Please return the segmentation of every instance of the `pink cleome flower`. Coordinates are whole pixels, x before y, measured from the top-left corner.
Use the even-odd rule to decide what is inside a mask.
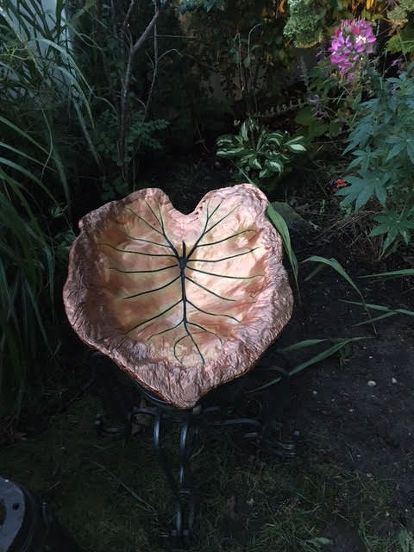
[[[343,20],[338,28],[336,28],[333,34],[330,49],[330,60],[333,65],[337,66],[338,70],[341,75],[351,80],[354,76],[354,71],[366,58],[369,54],[373,53],[376,40],[371,23],[362,19],[354,20]]]

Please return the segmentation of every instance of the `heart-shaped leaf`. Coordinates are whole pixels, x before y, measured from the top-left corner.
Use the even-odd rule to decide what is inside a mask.
[[[209,390],[246,372],[275,338],[290,318],[292,307],[292,295],[282,263],[281,237],[265,217],[267,199],[255,186],[246,184],[211,192],[205,196],[192,214],[185,215],[175,210],[166,195],[160,189],[148,189],[135,192],[121,201],[109,203],[87,215],[81,222],[81,232],[71,250],[68,279],[64,291],[65,306],[71,324],[84,341],[109,356],[142,385],[161,396],[165,400],[181,408],[191,407]]]

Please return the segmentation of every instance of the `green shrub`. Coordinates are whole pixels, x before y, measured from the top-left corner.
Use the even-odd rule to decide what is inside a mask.
[[[378,93],[374,98],[362,103],[359,108],[358,119],[349,136],[349,144],[345,151],[351,153],[354,158],[348,167],[348,175],[346,179],[350,186],[337,192],[343,199],[341,203],[344,207],[353,205],[356,211],[362,208],[371,200],[377,205],[378,213],[373,216],[373,226],[370,236],[384,236],[382,254],[393,251],[402,242],[408,245],[412,237],[414,226],[414,81],[411,75],[412,68],[397,78],[378,78]]]
[[[18,412],[29,383],[39,382],[53,363],[52,357],[59,344],[55,318],[54,289],[58,261],[64,253],[70,231],[67,218],[70,193],[68,173],[77,149],[94,150],[86,127],[91,127],[91,116],[88,98],[90,90],[73,57],[69,39],[68,29],[61,3],[53,14],[41,11],[38,0],[6,1],[2,2],[0,22],[3,37],[0,46],[0,76],[2,91],[0,114],[1,139],[0,146],[0,330],[0,398],[1,412]]]
[[[126,134],[124,155],[121,159],[119,150],[116,146],[119,136],[119,125],[117,112],[107,109],[96,120],[93,136],[94,144],[105,165],[112,173],[111,178],[105,178],[102,184],[100,195],[103,200],[110,200],[127,195],[132,189],[131,183],[126,180],[121,169],[132,163],[137,155],[143,152],[162,149],[161,141],[156,136],[168,127],[168,122],[161,119],[145,120],[140,110],[131,114]],[[110,166],[114,166],[113,173]]]
[[[76,28],[74,39],[78,61],[94,88],[93,108],[95,124],[91,131],[94,143],[102,161],[98,178],[105,183],[101,198],[106,199],[134,190],[143,160],[148,152],[164,149],[168,138],[174,136],[174,142],[180,141],[183,134],[191,135],[190,141],[192,146],[193,129],[182,129],[184,120],[188,128],[192,126],[189,105],[189,89],[193,87],[195,99],[200,100],[200,89],[198,76],[193,74],[187,58],[182,52],[186,41],[179,26],[177,11],[171,2],[99,2],[90,3],[84,10],[82,0],[74,0],[72,4],[74,24]],[[178,125],[183,132],[175,132]],[[76,9],[82,14],[76,18]]]
[[[320,42],[322,37],[324,18],[326,14],[328,5],[327,1],[321,0],[317,1],[313,0],[288,0],[288,4],[289,16],[283,31],[285,36],[293,40],[296,47],[310,47]]]
[[[185,15],[185,33],[188,38],[188,46],[182,49],[184,55],[193,61],[193,70],[207,86],[207,97],[220,97],[221,101],[229,104],[232,111],[232,118],[244,119],[262,109],[272,106],[281,99],[288,77],[288,67],[293,58],[292,49],[287,46],[283,35],[284,17],[273,0],[228,0],[217,2],[204,0],[191,3],[192,5],[211,9],[197,9],[191,13]],[[219,118],[222,113],[216,113]]]
[[[395,34],[389,39],[386,45],[387,51],[393,53],[403,53],[405,56],[411,54],[414,50],[414,24],[413,20],[414,10],[414,0],[399,0],[401,1],[393,5],[392,9],[388,11],[387,16],[396,30]]]
[[[271,191],[277,183],[278,179],[287,169],[291,163],[293,156],[306,151],[302,135],[292,138],[286,131],[270,131],[253,119],[249,119],[242,123],[238,134],[221,136],[217,141],[217,156],[231,160],[241,175],[256,183],[266,191]]]

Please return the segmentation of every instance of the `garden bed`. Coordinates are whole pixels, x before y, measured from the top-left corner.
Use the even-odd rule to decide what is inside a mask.
[[[311,367],[292,380],[292,400],[285,414],[285,426],[291,431],[299,431],[303,445],[296,460],[284,462],[237,447],[228,437],[215,438],[202,444],[194,460],[195,474],[200,484],[201,501],[196,530],[198,535],[192,550],[315,552],[319,551],[352,552],[362,550],[378,552],[407,552],[397,540],[410,539],[409,532],[414,530],[414,490],[412,436],[414,425],[414,331],[408,317],[394,317],[377,322],[375,336],[370,325],[352,326],[367,319],[363,309],[340,300],[359,301],[355,293],[337,273],[327,268],[307,281],[301,278],[301,302],[297,301],[294,315],[278,343],[281,347],[309,338],[367,337],[316,366]],[[43,496],[86,551],[142,552],[160,550],[159,537],[164,530],[170,514],[169,492],[161,471],[155,462],[149,435],[141,434],[126,442],[100,439],[94,431],[94,417],[100,408],[96,382],[89,381],[88,368],[81,368],[82,385],[71,389],[68,404],[58,412],[45,411],[41,420],[24,422],[13,443],[3,448],[0,460],[0,473],[26,485]],[[358,280],[358,276],[380,271],[372,260],[349,248],[335,234],[321,241],[321,230],[293,234],[294,246],[300,261],[312,255],[334,256],[357,282],[368,302],[398,307],[413,308],[410,282]],[[206,168],[202,163],[201,169],[187,168],[164,186],[178,209],[189,212],[205,192],[228,182],[227,173]],[[303,350],[294,363],[315,353]],[[309,265],[302,265],[302,274],[310,273]],[[73,354],[66,360],[73,363]]]
[[[0,79],[2,85],[0,179],[0,473],[44,497],[86,552],[159,551],[173,511],[167,484],[154,456],[149,429],[143,429],[127,440],[99,438],[93,424],[110,392],[128,415],[133,386],[112,387],[70,327],[61,298],[70,250],[80,218],[108,201],[120,199],[138,189],[161,186],[177,209],[188,214],[208,191],[242,181],[257,184],[273,204],[267,212],[283,239],[295,303],[292,319],[262,360],[275,363],[286,352],[291,370],[289,402],[283,413],[284,434],[298,438],[298,457],[285,462],[240,443],[230,435],[204,436],[192,459],[201,492],[192,551],[269,552],[414,552],[414,488],[412,438],[414,427],[413,251],[414,229],[414,52],[413,1],[332,0],[286,0],[270,1],[190,0],[136,2],[5,0],[0,11],[2,30]],[[183,241],[183,256],[172,250],[180,265],[181,299],[186,306],[185,271],[196,244],[188,255]],[[282,217],[286,217],[300,269],[297,279],[295,258]],[[135,326],[144,330],[175,305]],[[272,399],[278,404],[286,386],[274,386]],[[176,449],[177,434],[168,435],[171,450]],[[128,298],[166,289],[169,283]],[[183,307],[183,326],[192,325]],[[183,347],[182,336],[171,348]]]

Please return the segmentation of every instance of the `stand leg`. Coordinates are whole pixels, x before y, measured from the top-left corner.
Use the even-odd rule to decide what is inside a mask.
[[[247,389],[246,381],[239,382],[242,386],[226,384],[217,396],[200,404],[192,410],[179,411],[141,388],[138,392],[139,407],[133,407],[133,403],[121,387],[116,394],[111,388],[108,392],[108,400],[113,399],[112,411],[122,420],[121,424],[108,424],[103,416],[97,420],[97,428],[102,434],[128,436],[134,426],[152,425],[152,436],[155,449],[175,501],[175,512],[171,530],[169,534],[174,549],[189,545],[192,536],[196,507],[196,499],[195,488],[191,470],[191,458],[200,428],[206,430],[210,427],[216,430],[221,428],[238,429],[243,439],[252,442],[255,446],[268,452],[279,458],[293,458],[296,454],[295,436],[291,439],[284,439],[281,421],[283,409],[289,394],[289,380],[281,369],[282,377],[277,387],[264,388],[262,383],[253,381],[253,389]],[[179,431],[178,471],[173,469],[170,457],[163,445],[164,426],[177,424]],[[142,420],[151,420],[148,425]]]
[[[175,499],[175,504],[176,508],[173,525],[170,534],[174,544],[180,545],[189,543],[192,533],[195,515],[196,500],[195,496],[193,479],[190,464],[191,457],[194,447],[194,442],[198,432],[198,428],[192,424],[194,415],[190,412],[181,413],[176,421],[179,425],[180,432],[179,437],[179,462],[178,475],[175,477],[164,449],[161,442],[162,438],[162,428],[164,419],[163,414],[158,407],[154,418],[153,433],[153,441],[160,463]]]

